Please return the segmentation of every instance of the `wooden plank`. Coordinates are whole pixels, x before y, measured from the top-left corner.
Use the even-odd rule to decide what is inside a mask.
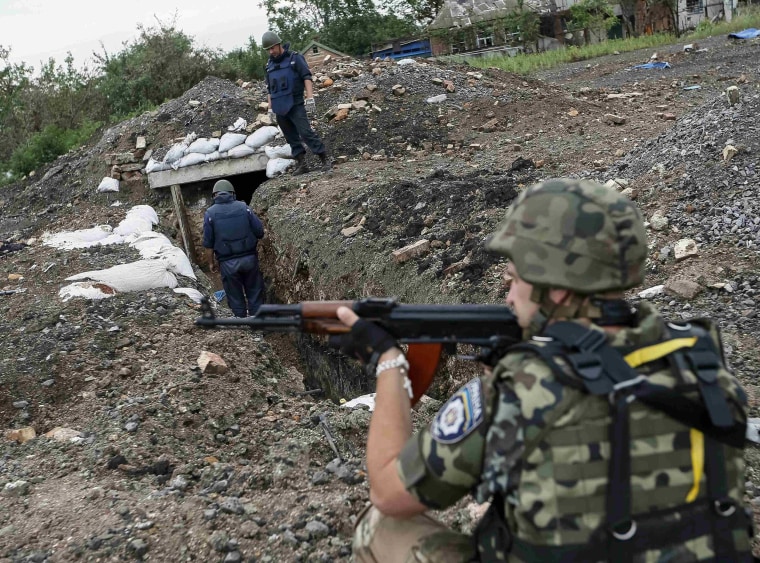
[[[193,240],[185,212],[185,208],[180,184],[175,184],[170,187],[175,210],[178,221],[185,251],[191,263],[195,263],[195,257]]]
[[[149,186],[154,189],[194,182],[209,180],[257,171],[265,170],[269,158],[263,153],[259,153],[250,156],[236,159],[227,159],[214,161],[193,166],[184,167],[177,170],[170,170],[153,172],[148,174]]]

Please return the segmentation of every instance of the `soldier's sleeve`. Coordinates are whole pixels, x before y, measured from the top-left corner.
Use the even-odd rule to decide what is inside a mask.
[[[214,233],[213,228],[211,224],[211,220],[207,212],[204,217],[203,234],[202,243],[203,247],[208,248],[214,248]]]
[[[444,508],[450,506],[469,492],[480,481],[484,457],[485,436],[490,423],[494,393],[492,376],[484,375],[467,383],[444,404],[429,426],[411,438],[399,456],[397,467],[399,475],[407,490],[422,503],[432,508]]]

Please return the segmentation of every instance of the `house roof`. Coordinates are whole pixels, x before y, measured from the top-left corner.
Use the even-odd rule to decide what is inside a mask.
[[[345,54],[331,47],[325,45],[314,40],[311,40],[300,52],[303,54],[307,54],[311,51],[313,46],[316,46],[320,49],[328,52],[335,55],[343,57],[350,57],[350,55]]]
[[[518,8],[518,0],[445,0],[443,6],[433,22],[428,26],[428,30],[466,27],[479,22],[488,21],[505,16]],[[556,11],[556,2],[552,0],[525,0],[523,4],[525,8],[540,14]]]

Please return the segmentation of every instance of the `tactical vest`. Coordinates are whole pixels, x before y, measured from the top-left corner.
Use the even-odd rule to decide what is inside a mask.
[[[295,61],[294,56],[297,52],[291,52],[289,57],[285,57],[280,62],[276,62],[269,60],[265,68],[267,75],[267,80],[272,109],[277,115],[286,115],[294,105],[294,94],[296,82],[299,78],[295,66]]]
[[[232,201],[223,203],[216,203],[207,210],[214,232],[214,251],[219,262],[256,253],[256,248],[258,240],[251,228],[248,217],[248,207],[242,201]]]
[[[717,330],[707,321],[696,321],[684,326],[668,324],[669,339],[637,350],[610,347],[605,334],[571,322],[553,323],[540,337],[510,349],[539,355],[566,389],[562,400],[546,417],[546,428],[534,436],[526,433],[520,480],[515,499],[494,498],[492,507],[498,514],[485,520],[501,522],[507,529],[487,532],[512,543],[497,552],[508,552],[508,561],[553,562],[716,561],[753,561],[749,543],[751,522],[743,506],[744,482],[743,448],[746,426],[746,395],[725,366]],[[522,401],[527,390],[516,386],[515,391]],[[490,561],[488,553],[481,546],[481,558]]]

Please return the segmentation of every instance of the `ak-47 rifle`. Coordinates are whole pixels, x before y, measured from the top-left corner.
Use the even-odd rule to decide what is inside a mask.
[[[479,348],[479,354],[460,357],[481,362],[494,367],[510,346],[521,340],[522,332],[512,311],[507,306],[466,304],[451,305],[401,304],[390,298],[367,298],[356,301],[308,301],[297,304],[261,305],[255,316],[242,318],[216,318],[208,300],[204,298],[201,304],[202,315],[194,323],[205,328],[228,327],[244,327],[255,331],[298,332],[322,335],[340,335],[351,331],[337,317],[337,310],[341,305],[352,309],[360,318],[377,323],[400,343],[408,345],[406,356],[410,365],[409,374],[413,390],[412,404],[416,403],[432,382],[443,351],[455,352],[457,345],[469,345]]]

